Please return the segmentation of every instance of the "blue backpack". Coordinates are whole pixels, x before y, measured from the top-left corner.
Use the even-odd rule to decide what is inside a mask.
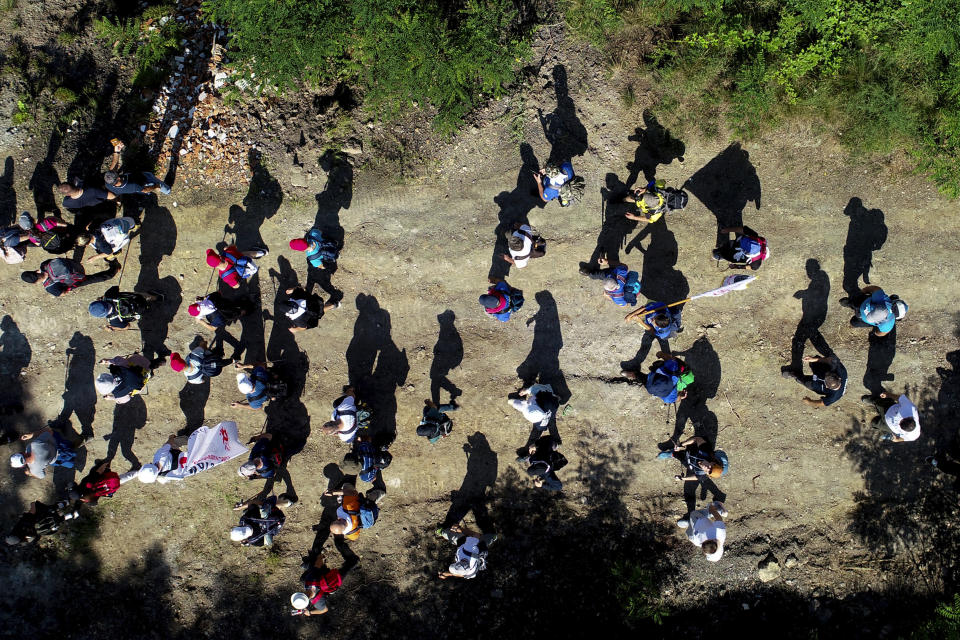
[[[634,271],[629,271],[623,284],[623,297],[624,301],[631,305],[637,305],[637,297],[641,290],[641,284],[639,272]]]
[[[335,242],[324,239],[320,231],[314,228],[307,233],[306,239],[317,243],[317,249],[313,252],[307,251],[307,259],[312,266],[318,267],[323,263],[337,262],[338,254],[337,246]]]
[[[752,256],[759,255],[762,251],[762,246],[760,242],[754,238],[744,235],[740,237],[739,243],[741,251],[748,256]]]
[[[359,513],[361,526],[364,530],[373,527],[379,516],[379,509],[375,503],[366,499],[360,503]]]

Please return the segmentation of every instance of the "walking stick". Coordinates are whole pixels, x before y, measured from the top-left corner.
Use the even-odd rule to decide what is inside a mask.
[[[133,240],[135,240],[140,236],[138,234],[132,238],[130,243],[127,245],[124,259],[119,276],[117,286],[119,290],[119,288],[124,274],[127,261],[131,251],[131,247]]]

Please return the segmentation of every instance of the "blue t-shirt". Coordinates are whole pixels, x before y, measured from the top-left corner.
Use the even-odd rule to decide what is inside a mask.
[[[868,324],[875,326],[881,332],[886,333],[892,330],[895,324],[896,319],[893,312],[891,300],[881,288],[871,293],[870,297],[861,304],[859,312],[861,319]],[[886,315],[885,319],[878,323],[870,321],[867,317],[870,312],[877,308],[886,310]]]
[[[652,328],[653,332],[658,338],[667,339],[671,338],[677,331],[679,327],[681,312],[670,307],[667,307],[665,303],[659,302],[651,302],[644,306],[646,311],[656,311],[662,309],[667,314],[670,319],[670,323],[665,327],[659,327],[653,321],[654,316],[658,313],[652,313],[647,316],[647,321]]]
[[[257,366],[252,371],[250,377],[254,385],[253,393],[245,394],[250,407],[256,409],[262,408],[269,399],[266,382],[270,379],[265,368],[261,366]]]
[[[555,199],[559,196],[559,187],[566,183],[574,177],[574,170],[571,162],[568,161],[559,166],[560,170],[567,176],[558,184],[551,182],[549,178],[545,178],[543,186],[543,198],[547,201]]]

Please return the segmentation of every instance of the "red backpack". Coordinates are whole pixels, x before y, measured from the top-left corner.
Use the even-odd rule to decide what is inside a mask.
[[[117,490],[120,486],[119,476],[116,472],[110,471],[106,471],[100,478],[95,481],[85,483],[85,487],[91,490],[94,496],[98,498],[103,497],[111,497]]]
[[[314,597],[310,599],[310,603],[314,604],[326,595],[336,592],[342,584],[342,576],[339,571],[335,569],[331,569],[318,580],[309,580],[305,582],[305,587],[317,587],[317,593]]]

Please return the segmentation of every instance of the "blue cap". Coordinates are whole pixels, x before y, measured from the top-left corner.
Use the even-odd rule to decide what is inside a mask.
[[[88,306],[88,311],[92,316],[100,318],[105,318],[109,315],[111,308],[109,304],[100,300],[92,301]]]

